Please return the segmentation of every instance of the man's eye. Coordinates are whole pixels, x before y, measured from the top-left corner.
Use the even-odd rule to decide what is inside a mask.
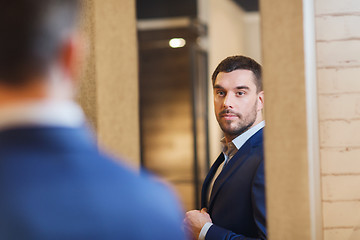
[[[245,92],[237,92],[236,95],[241,96],[245,94]]]
[[[218,90],[217,95],[222,96],[226,95],[225,94],[223,91],[219,91]]]

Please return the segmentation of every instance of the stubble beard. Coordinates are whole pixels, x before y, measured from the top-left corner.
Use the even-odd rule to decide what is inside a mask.
[[[233,139],[240,135],[252,127],[255,122],[257,117],[257,113],[256,108],[257,110],[257,104],[255,104],[252,111],[246,116],[244,116],[240,114],[235,112],[230,112],[236,115],[238,119],[236,120],[225,120],[221,119],[220,115],[222,112],[219,115],[217,119],[220,126],[220,127],[224,133],[225,137],[232,139]]]

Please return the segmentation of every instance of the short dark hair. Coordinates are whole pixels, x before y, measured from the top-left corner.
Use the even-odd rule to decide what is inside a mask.
[[[228,57],[222,61],[220,63],[217,67],[213,73],[212,78],[212,82],[214,86],[215,82],[215,81],[217,77],[220,72],[227,72],[225,73],[231,72],[235,70],[248,70],[252,71],[255,77],[254,81],[257,88],[257,92],[263,91],[262,90],[262,72],[261,65],[251,58],[244,56],[239,55],[235,56],[232,56]]]
[[[58,55],[65,37],[67,37],[73,29],[75,25],[80,7],[80,0],[0,0],[1,4],[0,11],[0,30],[1,34],[0,41],[0,83],[11,85],[18,85],[27,82],[30,77],[40,76],[46,73],[49,69],[49,67]]]

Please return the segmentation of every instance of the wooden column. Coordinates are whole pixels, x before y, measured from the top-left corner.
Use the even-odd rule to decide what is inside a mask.
[[[100,145],[109,150],[117,156],[122,156],[129,162],[134,165],[139,165],[140,161],[139,132],[138,73],[137,44],[136,31],[135,0],[109,0],[105,1],[97,0],[88,0],[84,2],[84,15],[82,19],[83,31],[88,39],[87,44],[88,56],[83,75],[79,99],[91,123],[95,128]]]
[[[261,0],[262,39],[263,55],[265,102],[265,116],[266,120],[265,141],[268,230],[270,240],[283,240],[287,239],[298,240],[320,239],[318,232],[322,230],[319,221],[321,215],[313,214],[318,211],[316,201],[320,202],[319,195],[319,184],[320,172],[314,171],[314,166],[318,165],[317,159],[314,160],[312,141],[318,141],[311,126],[310,115],[317,114],[316,108],[311,109],[311,101],[308,94],[314,94],[309,92],[306,71],[306,50],[304,46],[304,27],[303,0],[286,1],[278,0],[271,1]]]

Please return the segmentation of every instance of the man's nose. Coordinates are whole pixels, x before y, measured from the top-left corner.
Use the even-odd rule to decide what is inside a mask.
[[[227,94],[224,98],[223,102],[223,106],[225,109],[229,108],[233,108],[233,97],[229,94]]]

